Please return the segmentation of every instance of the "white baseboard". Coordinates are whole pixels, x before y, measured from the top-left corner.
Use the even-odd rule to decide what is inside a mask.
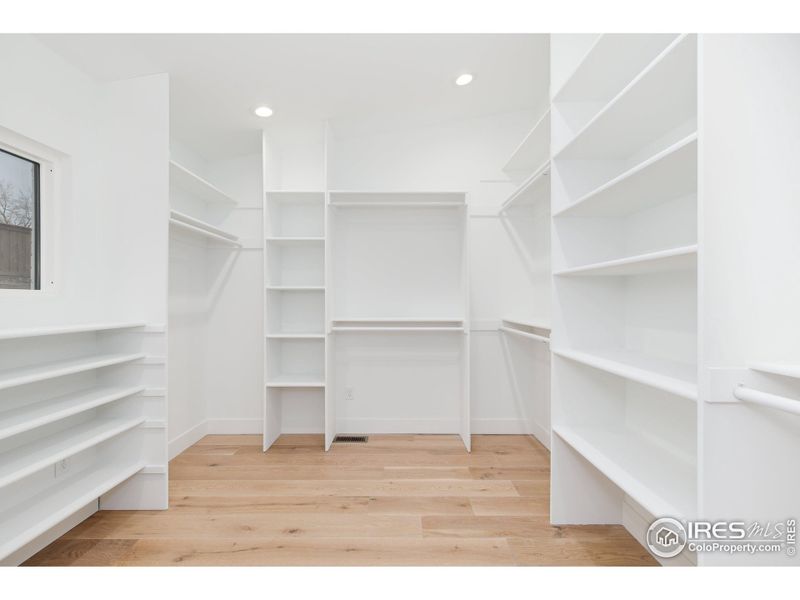
[[[263,422],[261,418],[242,418],[240,419],[209,419],[206,421],[207,429],[206,434],[262,434],[263,430]]]
[[[92,515],[98,510],[98,503],[96,499],[89,503],[56,525],[27,544],[17,550],[0,562],[0,566],[15,566],[20,564],[41,550]]]
[[[203,421],[181,434],[171,440],[168,444],[169,461],[170,460],[188,448],[207,435],[207,421]]]
[[[459,423],[452,419],[392,419],[352,418],[350,419],[339,419],[336,423],[336,433],[357,434],[361,433],[374,434],[459,434]]]

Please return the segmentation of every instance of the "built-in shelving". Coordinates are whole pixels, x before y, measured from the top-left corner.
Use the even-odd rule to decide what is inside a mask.
[[[505,173],[528,172],[536,170],[549,159],[550,141],[550,110],[547,109],[528,133],[506,162],[502,169]]]
[[[750,369],[760,372],[792,378],[800,379],[800,364],[779,363],[769,362],[756,362],[749,365]]]
[[[145,390],[145,386],[105,386],[67,394],[53,399],[44,400],[17,408],[0,412],[0,440],[61,420],[73,415],[88,411],[137,394]]]
[[[660,517],[691,518],[697,514],[698,288],[698,218],[697,36],[669,34],[607,34],[594,38],[582,58],[551,97],[553,114],[551,172],[554,298],[552,343],[553,481],[551,516],[556,523],[626,523],[624,508],[630,497],[646,520]],[[577,57],[591,40],[565,37],[563,41]],[[589,471],[585,461],[594,466],[605,478]],[[551,64],[563,70],[565,62]]]
[[[692,400],[697,400],[697,370],[696,365],[685,364],[651,358],[637,352],[609,348],[590,352],[571,349],[553,348],[553,354],[624,378]]]
[[[4,454],[2,465],[0,465],[0,489],[44,468],[51,466],[64,459],[112,438],[145,422],[145,417],[123,419],[93,420],[65,430],[41,440],[26,444]]]
[[[571,276],[580,275],[603,276],[626,276],[669,271],[684,270],[696,268],[697,244],[678,248],[669,249],[628,257],[558,270],[553,273],[557,276]]]
[[[692,132],[681,140],[650,157],[586,194],[567,206],[553,212],[553,216],[586,217],[625,216],[647,209],[666,201],[697,192],[697,132]]]
[[[651,514],[682,519],[692,518],[695,513],[696,491],[696,470],[694,465],[683,460],[677,455],[652,442],[646,437],[630,430],[607,430],[596,428],[559,425],[554,425],[553,431],[635,501]]]
[[[237,202],[205,179],[196,174],[187,168],[170,159],[170,184],[184,190],[191,195],[206,201],[224,205],[235,206]]]
[[[102,354],[79,358],[63,360],[44,364],[4,370],[0,372],[0,390],[63,376],[132,362],[143,359],[147,356],[143,353],[116,353],[114,354]]]
[[[331,324],[331,330],[335,332],[398,332],[451,331],[460,332],[464,330],[464,322],[460,319],[401,318],[346,318],[341,319],[334,319]]]
[[[696,36],[681,36],[671,44],[630,83],[587,123],[575,136],[554,152],[554,159],[627,159],[645,147],[663,139],[665,135],[684,127],[690,127],[683,135],[696,129],[696,101],[697,97],[696,80]]]
[[[0,514],[0,530],[3,534],[0,544],[0,560],[4,559],[23,546],[37,538],[86,505],[135,475],[146,465],[142,462],[134,461],[128,464],[112,464],[96,469],[88,469],[70,478],[61,486],[27,501]]]
[[[327,213],[325,192],[309,190],[272,190],[265,193],[264,206],[264,229],[266,236],[264,268],[265,296],[264,433],[263,446],[266,451],[282,432],[285,415],[291,412],[291,403],[321,400],[319,410],[323,410],[326,399],[326,253],[327,249],[326,234]]]

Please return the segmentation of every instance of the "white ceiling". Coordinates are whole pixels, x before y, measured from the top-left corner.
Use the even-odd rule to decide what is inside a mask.
[[[51,34],[38,36],[45,44],[92,77],[104,82],[160,72],[170,73],[172,135],[210,160],[258,151],[261,127],[279,129],[299,120],[329,119],[338,135],[352,135],[377,128],[405,127],[529,108],[539,105],[547,95],[549,61],[547,35],[535,34],[121,34]],[[267,121],[253,116],[252,109],[263,102],[276,111]],[[471,86],[455,87],[454,78],[464,71],[476,75]]]

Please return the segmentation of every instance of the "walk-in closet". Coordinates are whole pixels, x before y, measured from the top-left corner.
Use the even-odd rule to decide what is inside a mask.
[[[793,474],[800,453],[800,36],[678,33],[521,34],[0,34],[0,49],[0,97],[0,563],[6,565],[534,565],[797,566],[796,518],[800,516],[800,484]],[[729,549],[752,539],[758,551]]]

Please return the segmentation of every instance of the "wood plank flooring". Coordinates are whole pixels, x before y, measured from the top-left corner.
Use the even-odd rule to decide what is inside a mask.
[[[335,445],[329,453],[323,452],[321,435],[283,435],[266,454],[262,453],[260,435],[214,435],[206,437],[170,462],[170,508],[166,511],[100,511],[28,560],[25,565],[561,565],[657,565],[651,556],[620,526],[549,526],[549,452],[528,436],[473,436],[473,452],[467,455],[458,436],[414,435],[373,435],[366,445]]]

